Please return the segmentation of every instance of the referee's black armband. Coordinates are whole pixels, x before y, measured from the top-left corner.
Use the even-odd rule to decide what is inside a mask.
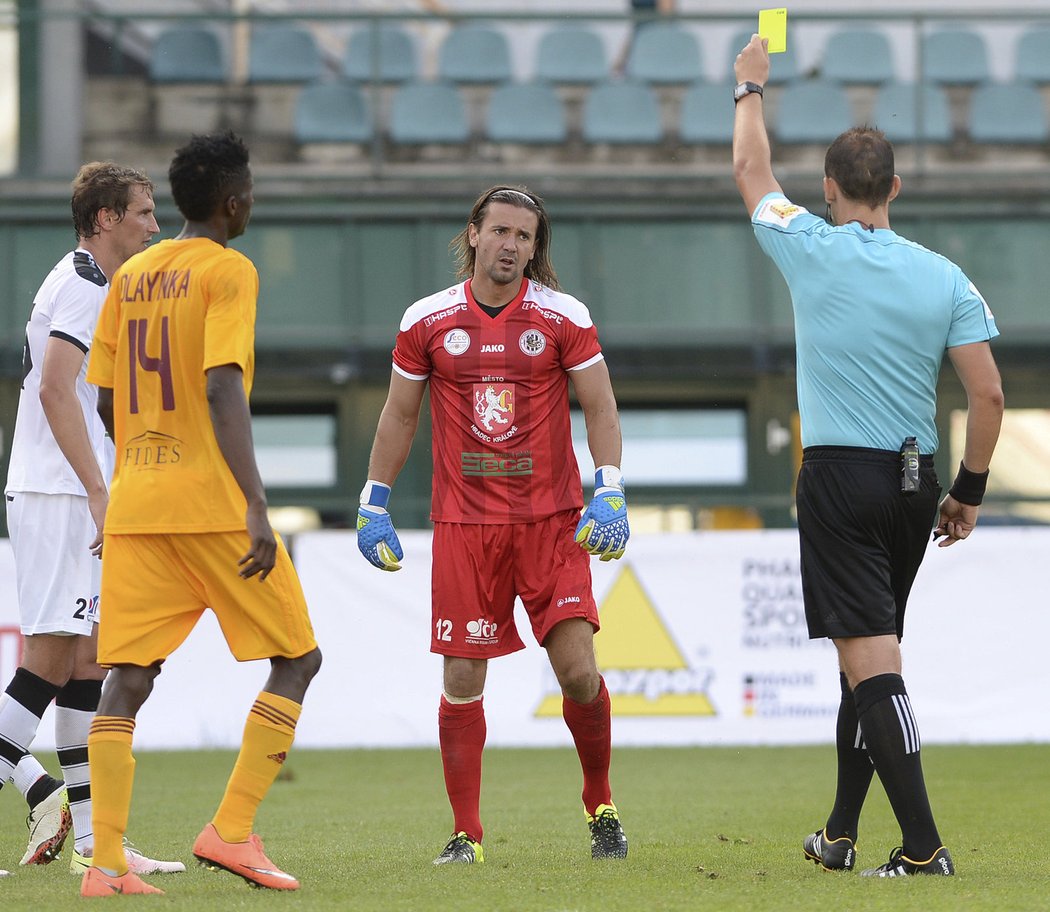
[[[960,503],[975,506],[981,505],[986,488],[989,472],[977,473],[968,470],[961,461],[959,471],[948,493],[954,499]]]

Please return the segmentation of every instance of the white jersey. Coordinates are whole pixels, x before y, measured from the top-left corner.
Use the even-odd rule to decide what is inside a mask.
[[[111,462],[107,449],[105,430],[97,411],[98,388],[86,382],[87,357],[102,304],[108,291],[108,280],[87,251],[79,248],[64,257],[45,279],[35,297],[31,315],[27,324],[23,363],[23,379],[11,449],[6,492],[86,495],[86,491],[62,453],[53,435],[39,398],[41,374],[45,350],[51,337],[60,338],[80,348],[86,355],[75,385],[90,439],[105,479]]]

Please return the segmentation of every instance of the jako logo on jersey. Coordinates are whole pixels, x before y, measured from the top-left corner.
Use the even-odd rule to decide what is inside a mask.
[[[474,410],[481,425],[490,433],[495,433],[498,429],[495,425],[504,426],[509,425],[513,417],[514,409],[514,391],[513,386],[505,386],[498,388],[492,384],[474,385]]]
[[[595,640],[596,657],[610,694],[612,714],[622,717],[714,716],[716,712],[707,694],[714,672],[710,667],[695,666],[687,661],[659,616],[654,605],[640,584],[631,566],[626,565],[599,606],[603,632]],[[547,693],[534,713],[536,717],[553,718],[562,716],[562,693],[552,673]]]
[[[545,350],[547,343],[545,335],[538,330],[531,329],[524,332],[519,339],[519,347],[522,352],[529,356],[536,356],[540,354]]]
[[[579,604],[581,600],[580,596],[570,596],[561,598],[557,602],[557,606],[560,607],[564,606],[566,604]]]
[[[443,343],[445,349],[450,355],[457,356],[467,351],[470,346],[470,337],[463,329],[454,329],[446,332]]]
[[[533,461],[531,457],[514,454],[508,456],[489,453],[477,453],[461,452],[461,467],[463,475],[474,476],[506,476],[529,475],[533,474]]]
[[[481,353],[501,353],[505,351],[505,346],[502,344],[483,344],[481,347]]]
[[[474,644],[487,645],[498,643],[497,624],[482,618],[466,623],[466,631],[465,642]]]

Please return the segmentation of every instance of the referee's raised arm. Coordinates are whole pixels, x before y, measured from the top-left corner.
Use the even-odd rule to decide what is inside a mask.
[[[765,84],[769,76],[769,58],[766,40],[755,34],[736,58],[734,68],[736,83],[734,97],[736,107],[733,138],[733,160],[734,178],[749,214],[753,213],[759,201],[767,194],[781,189],[773,174],[770,147],[764,121],[762,97]]]

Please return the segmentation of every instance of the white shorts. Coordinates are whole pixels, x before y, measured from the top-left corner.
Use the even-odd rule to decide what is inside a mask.
[[[101,561],[90,553],[89,546],[96,533],[86,497],[68,494],[16,493],[7,493],[7,514],[9,531],[15,562],[22,635],[49,634],[91,635],[98,620],[101,573]]]

